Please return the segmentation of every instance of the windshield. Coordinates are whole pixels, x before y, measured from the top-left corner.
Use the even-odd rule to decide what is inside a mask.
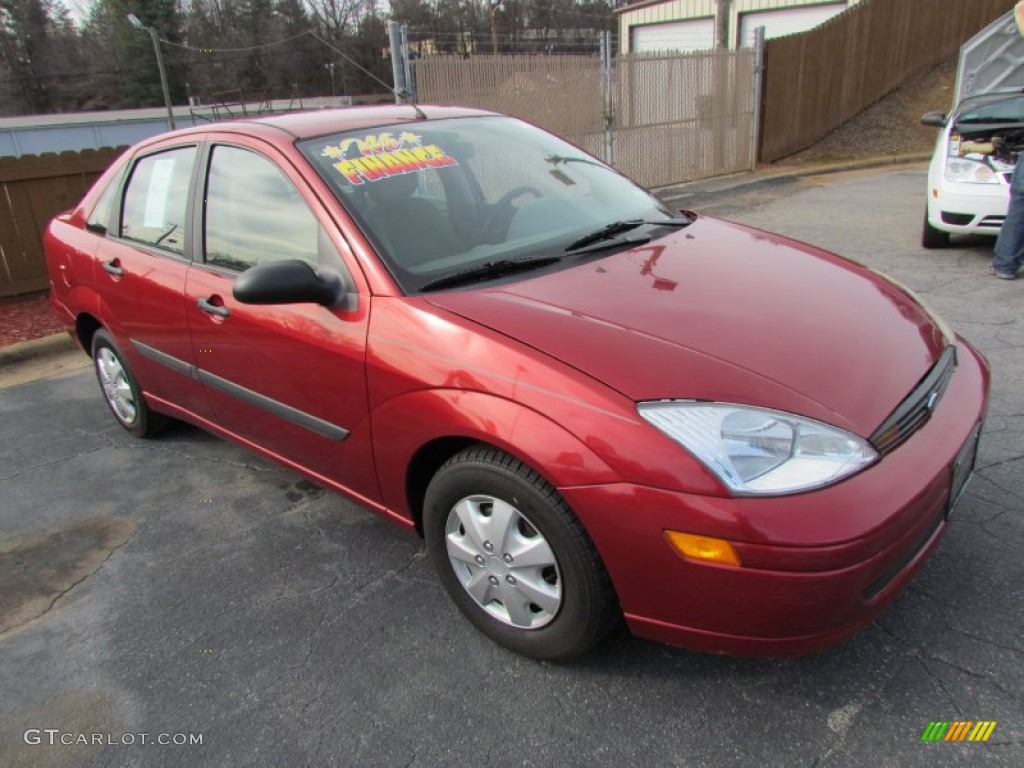
[[[403,290],[412,293],[451,283],[448,277],[494,264],[536,264],[538,268],[557,269],[579,261],[537,257],[564,256],[567,247],[608,224],[627,220],[660,221],[679,216],[645,190],[575,147],[539,129],[510,117],[481,117],[424,121],[320,137],[299,143],[300,150],[324,178],[374,246]],[[516,280],[530,275],[526,269],[502,270],[495,276]],[[655,229],[654,237],[670,233],[672,228]],[[623,248],[631,243],[624,237]]]
[[[1024,122],[1024,96],[1016,96],[974,106],[972,105],[964,107],[957,119],[958,123],[1016,122]]]

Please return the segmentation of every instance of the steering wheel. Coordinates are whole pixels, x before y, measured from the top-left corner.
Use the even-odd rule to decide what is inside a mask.
[[[483,225],[483,232],[487,242],[492,243],[501,242],[505,236],[517,209],[512,203],[516,199],[525,194],[529,194],[536,198],[543,197],[543,193],[535,187],[526,185],[513,188],[500,197],[492,206],[492,212]]]

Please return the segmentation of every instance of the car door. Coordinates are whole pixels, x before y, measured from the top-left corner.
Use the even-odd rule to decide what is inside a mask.
[[[190,233],[191,197],[199,145],[194,140],[185,144],[171,144],[146,150],[133,160],[118,192],[117,205],[96,251],[98,266],[96,284],[101,300],[101,322],[110,330],[148,398],[157,398],[203,418],[210,413],[204,389],[190,373],[195,360],[185,314],[184,293],[191,251]]]
[[[234,138],[233,143],[211,141],[203,172],[201,204],[196,206],[196,258],[187,280],[186,309],[199,371],[219,425],[281,458],[340,484],[363,497],[379,498],[370,440],[365,365],[365,353],[370,301],[360,276],[340,253],[348,248],[325,211],[287,159],[268,146],[243,144]],[[328,307],[310,303],[269,306],[242,304],[231,293],[237,276],[248,268],[272,260],[296,259],[339,276],[352,288],[346,307]]]

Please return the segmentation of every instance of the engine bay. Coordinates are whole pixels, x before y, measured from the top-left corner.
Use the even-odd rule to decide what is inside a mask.
[[[1012,171],[1021,152],[1024,152],[1024,125],[1016,125],[1011,128],[1004,125],[996,127],[986,127],[982,130],[956,131],[950,135],[949,156],[960,157],[987,163],[996,171],[1002,173]]]

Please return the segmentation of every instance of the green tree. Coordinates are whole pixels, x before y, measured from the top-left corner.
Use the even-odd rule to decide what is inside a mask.
[[[163,94],[152,39],[147,31],[134,28],[127,18],[129,13],[133,14],[146,26],[155,29],[159,38],[168,42],[161,44],[172,103],[185,104],[186,68],[182,49],[174,45],[182,43],[182,20],[176,0],[98,0],[92,9],[85,30],[90,43],[104,58],[108,67],[115,72],[116,93],[110,100],[110,106],[131,107],[158,106],[163,103]]]
[[[49,53],[50,18],[47,7],[42,0],[0,0],[0,59],[7,74],[7,78],[17,99],[16,111],[40,113],[49,111],[51,103],[50,89],[46,77],[50,68]]]

